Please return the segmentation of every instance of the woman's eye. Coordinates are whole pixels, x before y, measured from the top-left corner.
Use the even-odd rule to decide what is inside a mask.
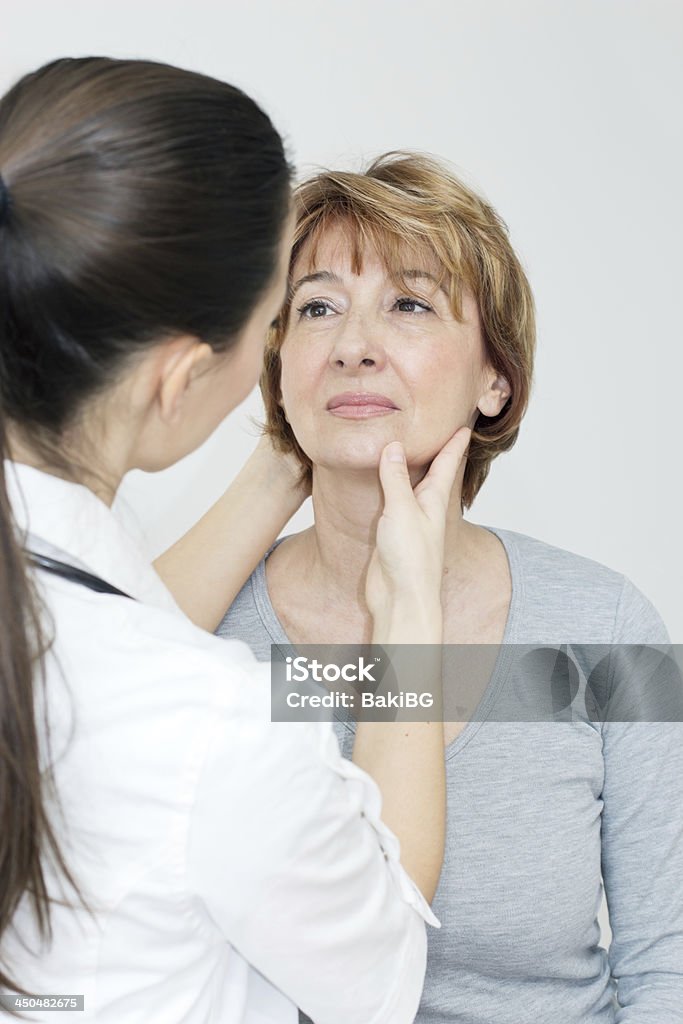
[[[296,308],[300,319],[320,319],[327,318],[328,314],[334,314],[335,310],[327,300],[311,300]],[[432,307],[424,301],[406,296],[397,299],[394,306],[401,312],[420,315],[432,311]]]
[[[317,319],[324,318],[328,311],[332,312],[331,307],[325,302],[318,300],[312,300],[297,308],[300,318]]]
[[[402,297],[396,300],[396,306],[403,312],[420,314],[424,312],[429,312],[433,308],[426,303],[413,298],[406,297]]]

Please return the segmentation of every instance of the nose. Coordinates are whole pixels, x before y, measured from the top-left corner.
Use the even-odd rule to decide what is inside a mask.
[[[378,370],[383,368],[386,363],[386,352],[379,329],[358,318],[349,318],[342,328],[336,331],[329,357],[329,365],[335,369],[355,372],[361,368]]]

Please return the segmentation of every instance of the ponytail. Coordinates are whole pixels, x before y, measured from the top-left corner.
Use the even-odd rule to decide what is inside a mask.
[[[48,648],[39,602],[20,546],[7,492],[4,461],[8,453],[5,421],[0,413],[0,663],[0,937],[9,925],[20,900],[25,892],[33,908],[41,935],[51,937],[48,895],[41,852],[49,850],[58,869],[68,881],[85,908],[89,910],[64,860],[45,809],[47,790],[53,791],[50,772],[42,770],[35,714],[35,678],[39,677],[44,688],[44,657]],[[0,956],[0,988],[28,994],[6,971]],[[49,732],[46,720],[45,733],[49,750]]]

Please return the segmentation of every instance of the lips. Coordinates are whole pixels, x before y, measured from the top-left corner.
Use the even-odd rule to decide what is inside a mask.
[[[388,416],[399,409],[394,402],[384,395],[366,392],[346,392],[333,397],[327,404],[327,410],[336,418],[341,418],[347,420],[364,420],[375,417]]]

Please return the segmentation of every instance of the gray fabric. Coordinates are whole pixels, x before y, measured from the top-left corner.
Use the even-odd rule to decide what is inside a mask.
[[[426,982],[417,1021],[421,1024],[582,1024],[587,1021],[621,1024],[672,1024],[683,1021],[683,723],[511,723],[471,720],[446,751],[448,783],[447,853],[433,907],[442,929],[429,929],[429,956]],[[667,644],[667,631],[652,605],[627,578],[590,560],[514,532],[494,529],[507,551],[513,587],[504,643]],[[259,659],[270,659],[270,645],[289,643],[267,595],[264,560],[257,568],[218,627],[217,635],[247,641]],[[603,878],[614,939],[608,953],[599,946],[598,912]],[[344,756],[352,756],[353,734],[350,724],[337,722],[335,728]],[[482,719],[492,691],[506,683],[496,671],[475,717]]]

